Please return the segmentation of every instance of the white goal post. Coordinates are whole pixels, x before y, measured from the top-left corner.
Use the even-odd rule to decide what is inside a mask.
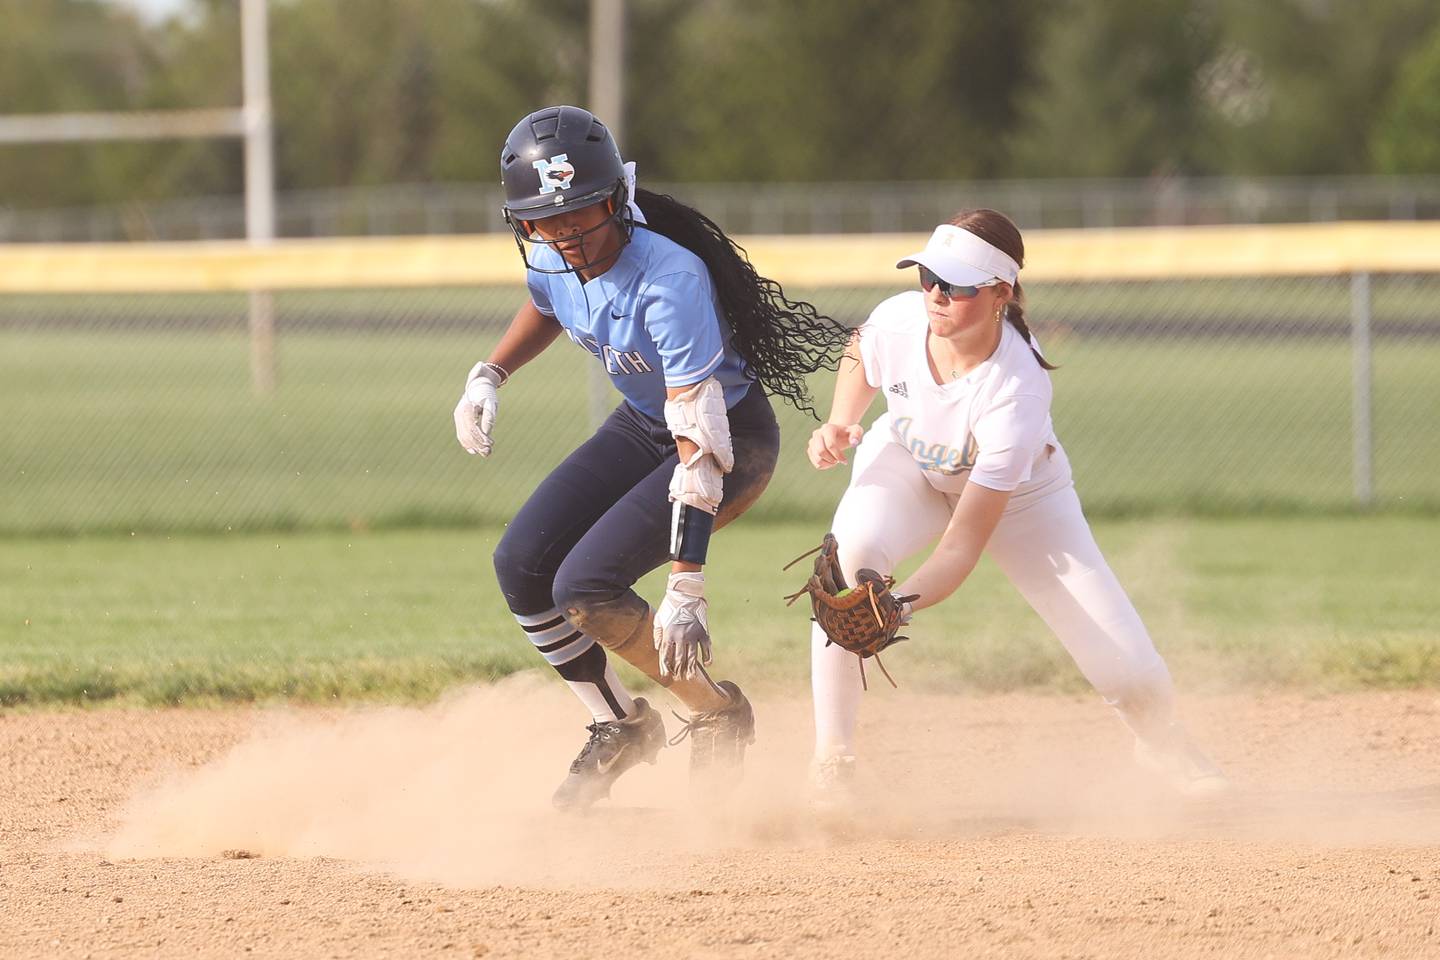
[[[244,140],[246,236],[249,245],[270,245],[275,233],[272,113],[269,78],[268,31],[268,0],[240,0],[243,89],[243,104],[237,108],[128,112],[0,115],[0,144],[12,144],[231,137]],[[267,290],[250,291],[251,364],[252,382],[257,393],[269,394],[277,380],[273,299]]]

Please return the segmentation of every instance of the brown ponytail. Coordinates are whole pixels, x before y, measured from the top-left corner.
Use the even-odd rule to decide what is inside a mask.
[[[960,211],[949,223],[979,237],[1010,256],[1019,266],[1024,267],[1024,246],[1022,236],[1017,226],[1004,214],[991,209],[980,208]],[[1035,347],[1024,315],[1024,294],[1018,279],[1013,285],[1013,298],[1004,305],[1004,317],[1026,341],[1040,366],[1048,371],[1058,367],[1046,360]]]

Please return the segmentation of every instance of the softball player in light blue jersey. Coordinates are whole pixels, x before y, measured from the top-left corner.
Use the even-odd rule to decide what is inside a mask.
[[[494,556],[496,574],[510,610],[535,649],[566,680],[590,713],[589,737],[553,798],[561,809],[580,809],[607,795],[614,780],[639,761],[654,762],[666,739],[660,713],[642,698],[631,698],[606,658],[611,650],[669,689],[691,713],[680,737],[691,737],[691,772],[706,793],[733,783],[754,732],[753,710],[736,683],[712,680],[707,671],[711,645],[703,568],[711,532],[743,513],[764,492],[778,457],[779,432],[767,393],[810,409],[805,377],[841,353],[850,331],[756,274],[741,250],[705,216],[670,197],[638,189],[607,128],[586,110],[562,105],[528,115],[512,131],[500,155],[506,215],[525,263],[529,296],[489,358],[473,366],[454,414],[458,440],[469,452],[489,456],[502,384],[563,333],[602,365],[624,399],[597,432],[549,474],[507,527]],[[654,609],[632,589],[637,579],[669,560],[670,572],[663,601]]]

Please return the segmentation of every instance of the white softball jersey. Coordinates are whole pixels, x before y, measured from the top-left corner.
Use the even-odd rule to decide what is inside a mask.
[[[1142,692],[1158,703],[1168,703],[1173,695],[1169,673],[1136,610],[1101,553],[1081,509],[1065,453],[1056,438],[1050,416],[1051,382],[1023,337],[1007,321],[995,354],[960,378],[938,385],[930,372],[927,348],[928,321],[922,293],[911,291],[879,304],[861,331],[861,354],[868,383],[882,390],[888,409],[870,425],[852,459],[851,478],[831,525],[839,543],[841,567],[851,583],[859,567],[892,574],[902,561],[925,550],[945,532],[966,482],[1012,494],[985,551],[1058,638],[1091,684],[1111,702]],[[852,753],[862,687],[855,655],[829,644],[818,626],[812,628],[812,667],[817,757]],[[910,631],[920,641],[964,643],[964,637],[924,637],[925,610]]]
[[[861,330],[860,347],[867,382],[882,391],[889,415],[871,429],[888,429],[893,439],[910,453],[928,483],[941,492],[958,495],[968,481],[999,491],[1015,491],[1051,479],[1043,467],[1060,450],[1050,416],[1052,388],[1048,372],[1037,363],[1030,346],[1010,323],[1003,323],[999,346],[992,356],[959,378],[938,385],[931,376],[927,351],[928,321],[922,292],[912,290],[878,304]]]

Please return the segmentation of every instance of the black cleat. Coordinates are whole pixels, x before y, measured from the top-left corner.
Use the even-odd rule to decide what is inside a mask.
[[[566,811],[582,811],[598,800],[608,797],[613,783],[627,770],[641,762],[655,763],[659,751],[665,744],[665,731],[662,717],[642,697],[635,700],[636,711],[622,720],[593,723],[587,726],[591,736],[570,766],[569,774],[553,795],[552,802],[556,808]]]
[[[670,743],[677,744],[688,736],[691,741],[691,770],[692,784],[703,789],[729,789],[737,785],[742,771],[746,747],[755,741],[753,708],[736,684],[728,680],[719,682],[718,687],[728,695],[730,702],[719,709],[694,714]]]

